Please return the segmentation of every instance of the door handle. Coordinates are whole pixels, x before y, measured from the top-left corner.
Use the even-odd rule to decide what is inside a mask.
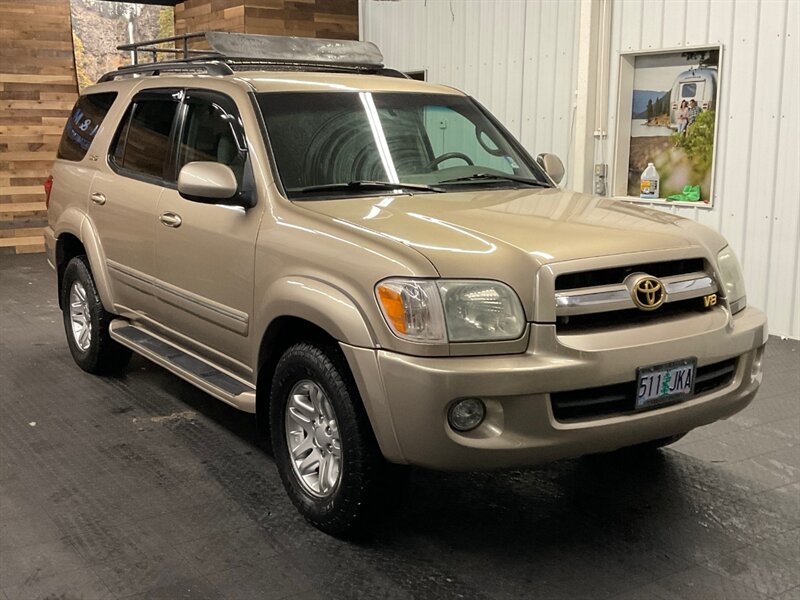
[[[104,205],[106,202],[106,197],[104,194],[99,192],[94,192],[96,193],[92,193],[90,197],[92,201],[96,204],[100,205]]]
[[[182,223],[182,218],[178,214],[171,212],[167,212],[160,214],[159,219],[163,225],[170,227],[175,228],[179,227]]]

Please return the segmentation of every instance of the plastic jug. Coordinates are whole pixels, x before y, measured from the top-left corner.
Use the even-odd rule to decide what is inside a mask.
[[[643,198],[658,199],[659,195],[660,177],[653,163],[649,162],[641,176],[640,187],[640,197]]]

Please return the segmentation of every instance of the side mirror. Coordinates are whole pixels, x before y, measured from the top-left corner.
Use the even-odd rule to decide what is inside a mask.
[[[216,204],[228,204],[241,205],[238,196],[238,185],[235,175],[229,166],[215,162],[197,161],[188,163],[181,169],[178,178],[177,187],[180,195],[189,200],[203,203]]]
[[[548,153],[542,153],[537,156],[537,162],[544,170],[553,181],[557,184],[561,182],[565,174],[565,169],[563,164],[559,157],[554,154]]]

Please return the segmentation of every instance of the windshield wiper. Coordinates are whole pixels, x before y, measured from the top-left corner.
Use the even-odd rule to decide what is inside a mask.
[[[377,190],[388,190],[403,189],[415,191],[419,191],[443,193],[445,190],[438,187],[421,184],[381,181],[358,180],[347,183],[337,183],[314,185],[301,188],[288,190],[289,192],[308,193],[330,191],[353,191],[374,189]]]
[[[440,184],[457,183],[475,181],[510,181],[538,187],[551,187],[549,184],[538,180],[507,174],[476,173],[471,175],[449,179],[438,182]]]

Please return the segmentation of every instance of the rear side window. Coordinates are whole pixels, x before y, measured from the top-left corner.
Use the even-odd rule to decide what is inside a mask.
[[[178,102],[171,95],[160,98],[144,98],[136,100],[130,105],[119,127],[110,151],[110,158],[116,166],[133,173],[155,178],[162,178],[170,153],[170,137]]]
[[[57,158],[74,161],[81,161],[86,154],[101,124],[117,96],[117,92],[106,92],[82,96],[76,103],[64,129],[57,153]]]

